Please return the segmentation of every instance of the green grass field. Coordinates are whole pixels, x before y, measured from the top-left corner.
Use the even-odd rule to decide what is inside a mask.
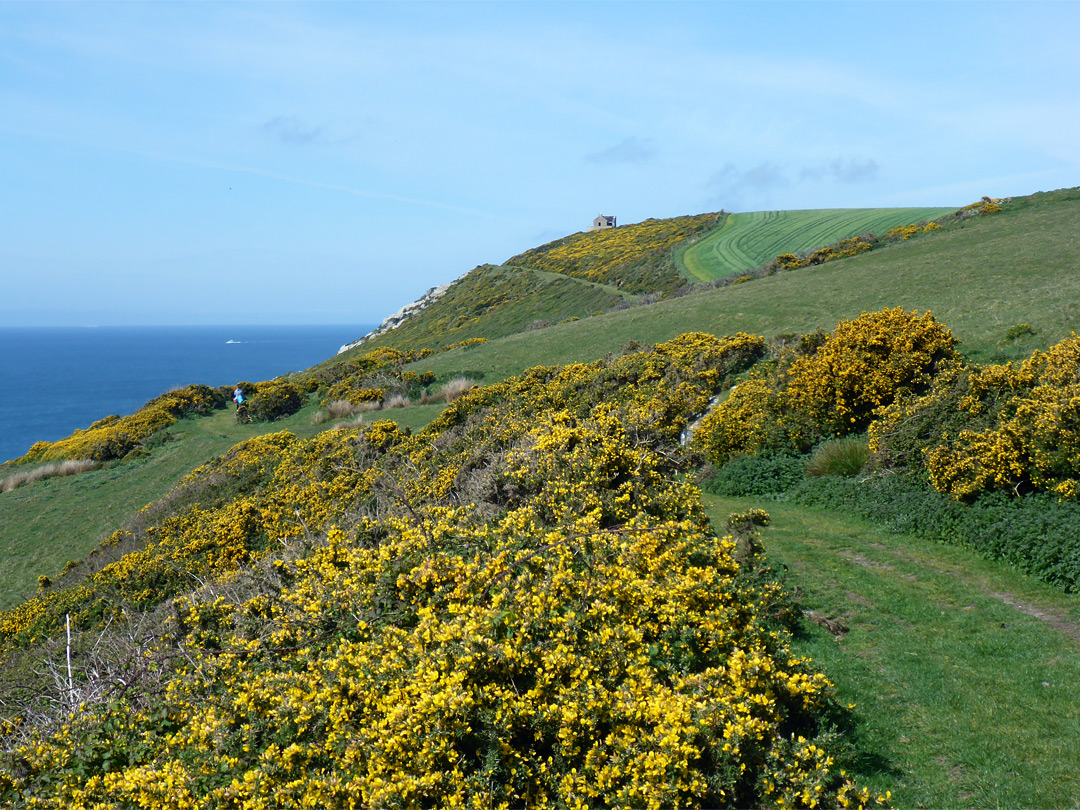
[[[811,613],[794,645],[796,652],[812,657],[836,685],[843,704],[855,703],[853,715],[860,752],[856,778],[879,792],[891,791],[897,808],[1073,808],[1080,791],[1080,621],[1080,596],[1069,596],[961,548],[885,532],[864,521],[790,504],[704,495],[713,526],[722,527],[728,514],[756,507],[770,512],[774,523],[763,532],[766,558],[789,568],[789,584],[801,589],[803,610]],[[812,618],[840,622],[831,632]]]
[[[414,366],[417,370],[432,370],[445,378],[461,372],[490,383],[533,366],[588,361],[621,349],[628,341],[659,342],[693,330],[722,335],[743,331],[768,336],[833,329],[838,321],[889,306],[934,313],[962,342],[961,351],[979,362],[1019,359],[1054,344],[1080,328],[1080,192],[1065,191],[1037,197],[1029,204],[989,217],[974,217],[957,227],[815,267],[786,272],[719,289],[705,289],[680,297],[508,337],[430,357]],[[1018,323],[1028,323],[1034,333],[1009,342],[1005,335]]]
[[[772,211],[732,214],[726,218],[723,226],[677,252],[676,257],[679,268],[690,279],[701,282],[724,277],[759,267],[782,253],[796,253],[821,247],[845,238],[871,232],[881,235],[890,228],[933,219],[955,212],[955,208],[833,209],[815,210]]]

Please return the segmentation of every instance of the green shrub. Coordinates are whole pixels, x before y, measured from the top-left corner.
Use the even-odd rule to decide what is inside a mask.
[[[804,478],[803,460],[797,455],[766,450],[756,455],[737,456],[721,467],[714,470],[702,480],[702,486],[706,491],[725,496],[738,497],[768,495],[785,492],[800,482]]]
[[[1019,498],[1000,493],[983,495],[970,504],[964,504],[936,491],[926,482],[914,476],[884,473],[864,480],[832,476],[804,479],[787,494],[788,498],[801,504],[826,508],[870,519],[889,530],[967,547],[988,558],[1004,561],[1031,575],[1068,592],[1080,592],[1080,504],[1074,501],[1063,501],[1047,493],[1035,493]]]
[[[870,456],[868,443],[865,437],[852,436],[828,441],[818,446],[806,462],[805,471],[807,476],[842,476],[849,477],[857,475],[865,468]]]
[[[242,409],[238,409],[238,413],[242,413],[248,421],[271,421],[291,415],[303,407],[304,399],[301,389],[291,382],[279,381],[270,381],[259,384],[251,397],[246,400]]]
[[[1005,339],[1006,342],[1011,342],[1026,336],[1032,336],[1036,334],[1028,322],[1021,322],[1012,327],[1006,332]]]

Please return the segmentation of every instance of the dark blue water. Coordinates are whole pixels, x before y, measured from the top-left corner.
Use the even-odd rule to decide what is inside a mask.
[[[20,457],[36,440],[57,441],[109,414],[130,415],[152,398],[172,388],[198,382],[213,386],[268,380],[288,372],[303,370],[334,355],[341,346],[366,334],[371,326],[243,326],[229,327],[0,328],[0,461]]]

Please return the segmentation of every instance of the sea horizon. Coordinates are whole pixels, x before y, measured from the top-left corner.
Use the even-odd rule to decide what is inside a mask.
[[[105,325],[99,326],[0,326],[0,462],[19,458],[37,441],[54,442],[110,414],[127,415],[167,390],[190,384],[231,385],[241,381],[257,382],[306,369],[335,355],[342,345],[355,341],[376,327],[372,325],[222,325],[164,326]]]

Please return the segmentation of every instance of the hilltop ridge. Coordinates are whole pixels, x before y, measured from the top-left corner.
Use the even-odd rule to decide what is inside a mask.
[[[1048,345],[1078,326],[1070,303],[1079,291],[1068,269],[1078,263],[1070,232],[1078,190],[1065,189],[992,203],[1001,214],[984,215],[984,200],[960,208],[864,209],[782,212],[758,219],[756,215],[709,214],[571,235],[515,256],[500,266],[484,264],[452,283],[444,297],[399,328],[365,340],[365,347],[439,348],[464,340],[510,341],[472,355],[492,367],[525,368],[521,363],[542,363],[545,351],[555,358],[593,358],[587,347],[619,348],[607,336],[628,340],[662,340],[687,329],[753,331],[768,334],[826,328],[865,309],[897,304],[935,311],[959,328],[967,350],[982,358],[1016,356],[1034,345]],[[685,268],[688,254],[716,253],[719,236],[727,239],[733,220],[760,227],[759,243],[780,251],[760,266],[756,254],[727,275],[703,283]],[[616,245],[616,238],[639,244],[648,258],[626,265],[617,250],[601,250],[593,260],[574,256],[592,242]],[[859,232],[856,248],[812,242],[806,249],[807,231],[828,234]],[[1041,337],[1004,341],[1003,337],[1017,323],[1027,323]],[[535,345],[529,359],[507,365],[496,356],[505,349],[511,353]],[[1027,286],[1046,306],[1034,307],[1016,297]],[[971,287],[958,290],[951,274],[962,274]],[[861,221],[868,228],[891,225],[880,233],[859,230]],[[708,274],[728,273],[728,265],[717,264]],[[920,217],[907,225],[895,225],[911,216]],[[786,253],[792,269],[777,260]],[[618,285],[624,270],[632,281]],[[659,286],[650,286],[653,277],[663,279]]]

